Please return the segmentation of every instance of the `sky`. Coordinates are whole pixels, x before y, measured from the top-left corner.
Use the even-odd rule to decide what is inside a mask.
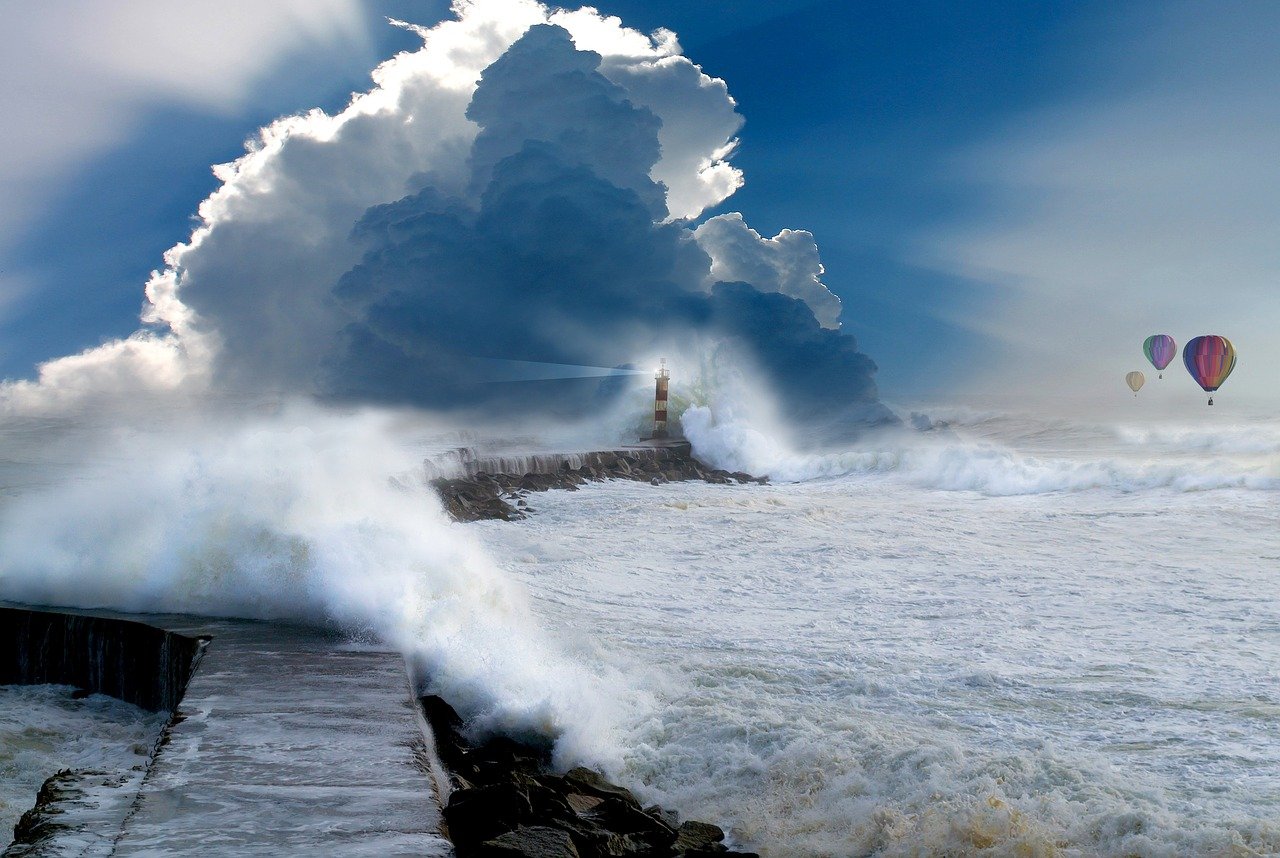
[[[1141,338],[1161,330],[1180,340],[1210,332],[1231,336],[1242,356],[1232,391],[1254,399],[1280,395],[1277,277],[1280,273],[1280,115],[1279,6],[1267,3],[1090,3],[626,2],[596,4],[637,31],[674,30],[684,55],[727,84],[743,122],[731,160],[745,184],[699,217],[738,212],[766,238],[786,228],[812,231],[825,269],[821,280],[842,301],[842,327],[879,366],[879,390],[890,401],[963,392],[1011,391],[1052,396],[1113,395],[1129,369],[1141,368]],[[189,236],[198,205],[220,186],[209,165],[233,161],[261,125],[315,107],[338,112],[379,61],[421,44],[416,34],[386,24],[387,16],[430,27],[450,12],[434,0],[281,0],[271,3],[138,3],[116,10],[79,0],[0,9],[4,165],[0,165],[0,372],[11,378],[31,377],[36,363],[91,347],[137,329],[143,287],[169,247]]]

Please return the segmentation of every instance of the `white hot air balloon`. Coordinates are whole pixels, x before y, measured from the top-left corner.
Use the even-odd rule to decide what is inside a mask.
[[[1145,375],[1140,371],[1131,371],[1125,375],[1125,381],[1136,397],[1137,393],[1145,383]]]

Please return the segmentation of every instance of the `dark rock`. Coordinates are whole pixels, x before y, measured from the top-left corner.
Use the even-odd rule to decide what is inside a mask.
[[[478,479],[433,479],[432,484],[441,498],[451,517],[459,521],[473,521],[485,519],[518,520],[524,515],[500,497],[503,488],[494,478],[487,475],[477,475]]]
[[[12,831],[14,847],[21,845],[37,846],[53,839],[59,831],[66,827],[62,820],[65,812],[56,806],[62,800],[83,792],[77,788],[79,776],[69,769],[64,769],[45,780],[37,794],[35,805],[24,813]],[[11,850],[6,850],[4,854],[9,855]],[[23,854],[24,850],[13,854]]]
[[[481,747],[467,750],[457,770],[481,784],[495,784],[505,782],[515,782],[514,774],[519,773],[529,775],[541,771],[550,761],[545,749],[518,742],[503,737],[499,737],[485,742]]]
[[[627,789],[611,783],[596,771],[582,767],[577,767],[568,771],[564,776],[564,781],[569,789],[579,793],[604,799],[618,799],[639,810],[640,806],[633,794]]]
[[[466,744],[462,736],[463,721],[456,711],[443,699],[435,695],[427,695],[420,699],[423,712],[435,738],[437,754],[446,768],[456,770],[465,759]]]
[[[581,794],[576,792],[571,792],[566,795],[566,801],[577,814],[584,814],[595,808],[604,800],[598,796]]]
[[[479,742],[469,739],[465,722],[447,702],[436,696],[421,697],[423,713],[434,734],[439,757],[449,770],[456,788],[444,810],[444,833],[450,837],[460,858],[481,856],[551,856],[661,858],[739,854],[725,848],[723,830],[707,823],[689,822],[677,825],[678,815],[655,805],[642,809],[632,793],[589,768],[577,767],[562,775],[550,773],[551,746],[548,740],[522,741],[508,737],[494,737]]]
[[[712,824],[694,821],[686,821],[680,825],[676,832],[675,845],[676,851],[687,852],[699,850],[721,852],[725,851],[724,847],[720,845],[724,838],[724,833],[722,829]]]
[[[569,834],[580,854],[592,858],[596,856],[612,854],[610,845],[620,836],[596,826],[591,820],[575,816],[569,819],[559,818],[546,821],[547,824],[560,829]]]
[[[644,812],[653,816],[661,821],[673,830],[678,829],[680,824],[679,815],[674,811],[662,808],[657,805],[653,805],[644,808]]]
[[[579,858],[580,854],[569,834],[563,830],[542,826],[523,826],[482,843],[474,854],[482,858]]]
[[[633,804],[617,797],[603,799],[599,805],[584,814],[584,818],[617,836],[610,838],[604,850],[606,855],[638,855],[667,854],[676,840],[676,832],[664,822],[638,808]]]
[[[584,815],[602,828],[622,834],[632,834],[639,835],[669,844],[675,842],[677,835],[675,830],[662,821],[638,808],[635,804],[616,797],[603,799],[600,804]]]
[[[541,821],[577,821],[578,811],[571,805],[562,791],[546,786],[542,779],[517,771],[511,780],[524,791],[529,798],[534,817]]]
[[[643,835],[635,834],[612,834],[599,849],[599,854],[610,858],[628,856],[666,856],[671,854],[670,844],[656,843]]]
[[[449,837],[461,851],[510,831],[523,824],[534,821],[532,806],[527,795],[511,783],[498,783],[491,785],[454,791],[451,795],[443,813]]]

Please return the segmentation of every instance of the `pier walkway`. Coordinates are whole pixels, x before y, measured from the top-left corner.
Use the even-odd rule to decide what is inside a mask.
[[[168,618],[161,625],[175,632],[213,636],[178,708],[179,719],[159,751],[122,826],[112,854],[117,856],[310,855],[373,856],[452,854],[448,843],[440,836],[434,782],[425,767],[422,732],[401,656],[381,649],[356,647],[316,630],[272,624]]]

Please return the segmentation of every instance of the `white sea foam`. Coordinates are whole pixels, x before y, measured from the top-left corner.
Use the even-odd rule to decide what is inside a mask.
[[[448,521],[434,493],[425,485],[421,448],[408,445],[393,415],[370,412],[337,416],[298,406],[275,416],[229,419],[210,417],[206,425],[167,432],[131,431],[99,445],[50,485],[21,492],[0,508],[0,595],[27,603],[291,620],[327,624],[375,635],[418,661],[436,689],[488,726],[560,736],[562,754],[591,759],[602,755],[595,738],[606,733],[608,696],[598,691],[602,678],[579,670],[530,620],[522,588],[512,586],[465,527]]]
[[[0,844],[8,845],[14,826],[23,813],[34,805],[38,790],[45,779],[64,769],[97,771],[137,782],[168,715],[152,713],[103,695],[91,695],[80,700],[72,697],[73,688],[62,686],[0,686]]]
[[[850,449],[817,453],[796,451],[745,421],[717,418],[710,407],[696,406],[683,413],[682,424],[698,456],[719,467],[766,475],[785,482],[851,475],[889,474],[916,486],[951,491],[971,491],[997,496],[1105,489],[1136,491],[1167,488],[1181,492],[1236,488],[1269,491],[1280,489],[1280,453],[1275,439],[1245,434],[1245,430],[1192,431],[1164,435],[1148,430],[1119,429],[1116,433],[1138,446],[1169,437],[1184,450],[1192,438],[1193,449],[1214,453],[1259,453],[1252,457],[1173,459],[1166,457],[1137,458],[1105,455],[1033,455],[990,440],[965,438],[953,430],[940,433],[881,432],[852,445]],[[1019,430],[1028,435],[1054,434],[1061,444],[1066,434],[1043,422],[1029,430],[1025,425]],[[981,422],[989,426],[994,421],[990,416]]]
[[[1255,421],[1251,422],[1209,427],[1197,426],[1119,427],[1116,432],[1123,443],[1136,447],[1165,451],[1194,453],[1280,455],[1280,427],[1271,421]]]
[[[495,555],[528,584],[548,625],[569,627],[596,644],[582,656],[623,671],[657,697],[653,706],[635,710],[624,739],[625,775],[651,798],[730,826],[737,838],[769,856],[927,855],[1110,856],[1255,855],[1280,853],[1275,807],[1280,791],[1280,672],[1280,601],[1275,596],[1274,496],[1229,488],[1206,495],[1168,491],[1078,492],[997,497],[924,489],[894,477],[861,476],[764,487],[610,484],[536,498],[537,515],[515,527],[497,522],[478,525]]]

